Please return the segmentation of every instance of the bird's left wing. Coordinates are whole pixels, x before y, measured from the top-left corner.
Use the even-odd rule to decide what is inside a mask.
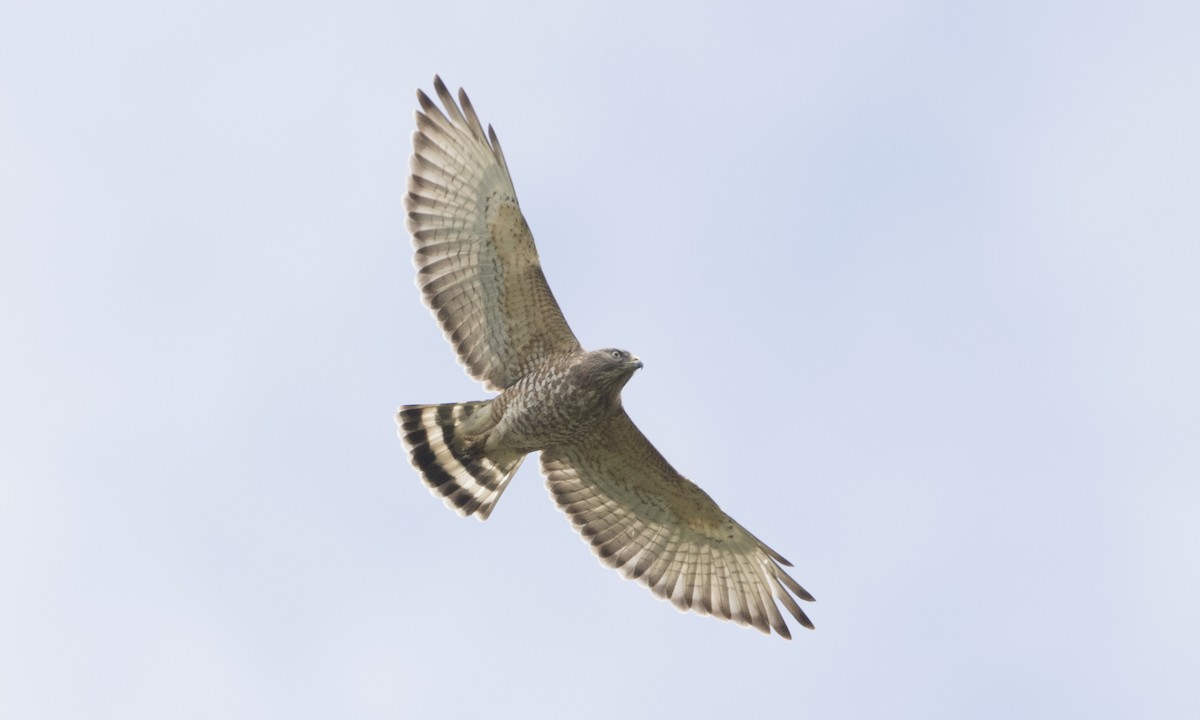
[[[489,126],[486,133],[465,93],[460,89],[457,102],[440,78],[435,77],[435,89],[444,111],[420,90],[406,205],[421,292],[468,373],[490,389],[505,389],[548,356],[576,351],[581,347],[567,324],[543,274],[533,237],[522,213],[497,136]]]
[[[655,595],[671,601],[680,610],[708,614],[790,638],[790,631],[775,601],[782,605],[803,627],[814,627],[793,597],[810,601],[814,598],[782,569],[790,563],[735,522],[702,490],[675,471],[621,409],[588,439],[542,451],[541,463],[551,495],[603,563],[648,587]]]

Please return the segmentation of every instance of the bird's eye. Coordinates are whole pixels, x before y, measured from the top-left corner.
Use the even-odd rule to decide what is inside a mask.
[[[622,359],[623,355],[622,351],[614,349],[610,351],[610,356],[614,359]]]

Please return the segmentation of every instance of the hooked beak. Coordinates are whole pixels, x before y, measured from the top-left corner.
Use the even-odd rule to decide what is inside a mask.
[[[644,366],[643,362],[636,356],[631,356],[629,363],[636,369],[642,369]]]

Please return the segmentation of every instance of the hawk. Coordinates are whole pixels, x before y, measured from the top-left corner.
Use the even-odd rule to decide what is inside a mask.
[[[398,431],[414,466],[432,492],[460,514],[486,520],[526,455],[537,450],[549,492],[602,562],[680,608],[792,637],[779,605],[808,629],[814,626],[795,600],[815,599],[782,569],[792,564],[723,512],[707,493],[678,473],[642,434],[623,409],[620,392],[643,362],[622,348],[585,351],[567,323],[545,279],[530,230],[521,211],[497,135],[489,125],[486,132],[463,89],[456,99],[436,75],[433,83],[441,108],[420,89],[405,205],[421,293],[469,375],[497,396],[477,402],[400,406],[396,416]]]

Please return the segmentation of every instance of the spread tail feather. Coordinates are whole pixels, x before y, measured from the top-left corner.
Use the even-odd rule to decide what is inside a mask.
[[[408,451],[412,464],[433,493],[443,498],[444,504],[464,517],[474,515],[483,521],[488,518],[500,496],[524,459],[524,455],[504,454],[500,456],[485,454],[479,445],[469,442],[463,426],[468,424],[474,431],[479,424],[488,429],[487,411],[491,401],[452,404],[402,406],[397,413],[398,434]]]

